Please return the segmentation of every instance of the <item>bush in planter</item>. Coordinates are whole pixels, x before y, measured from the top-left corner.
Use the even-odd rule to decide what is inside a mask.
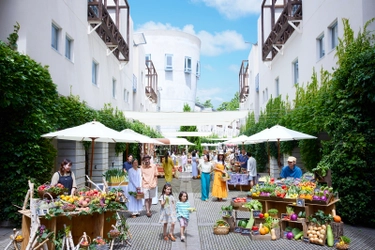
[[[268,214],[272,217],[277,217],[278,213],[278,210],[273,208],[268,210]]]

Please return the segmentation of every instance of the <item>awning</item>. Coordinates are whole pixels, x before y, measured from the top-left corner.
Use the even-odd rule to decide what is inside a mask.
[[[157,140],[167,145],[195,145],[195,144],[188,141],[184,138],[154,138]]]
[[[244,118],[248,115],[248,111],[243,110],[241,111],[224,111],[202,112],[143,112],[123,111],[126,118],[131,119],[137,120],[147,125],[152,126],[162,125],[167,126],[190,126],[213,125],[228,125],[234,122]]]

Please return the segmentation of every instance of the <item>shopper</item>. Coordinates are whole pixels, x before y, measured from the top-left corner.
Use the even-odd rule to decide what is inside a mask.
[[[209,161],[210,159],[208,154],[206,154],[203,159],[204,161],[198,165],[198,169],[200,170],[201,176],[201,200],[204,201],[208,201],[209,197],[210,185],[210,177],[213,170],[213,163],[212,163]]]
[[[180,224],[180,229],[181,241],[184,242],[185,240],[185,230],[188,225],[190,213],[192,211],[188,209],[192,207],[190,207],[190,204],[188,200],[188,195],[185,191],[181,191],[179,195],[179,200],[176,204],[176,208],[177,218]]]
[[[171,183],[173,176],[173,172],[174,166],[172,158],[170,156],[168,151],[165,151],[163,163],[162,164],[164,172],[164,176],[166,183]]]
[[[196,152],[195,149],[192,153],[192,159],[191,157],[192,165],[192,178],[195,179],[196,179],[198,175],[198,171],[197,167],[198,157]]]
[[[134,156],[130,155],[127,157],[127,161],[125,162],[124,162],[123,166],[123,170],[124,172],[128,172],[128,170],[132,168],[133,157]]]
[[[257,184],[257,172],[256,161],[255,159],[249,151],[247,154],[248,158],[247,165],[247,172],[249,176],[250,186],[251,187],[252,187]]]
[[[132,164],[132,168],[128,170],[128,175],[129,181],[128,188],[128,192],[138,193],[142,191],[141,188],[141,169],[138,168],[138,160],[134,159]],[[132,213],[131,217],[134,218],[140,215],[140,211],[141,211],[143,207],[142,203],[142,199],[136,199],[133,195],[129,195],[129,200],[128,211]]]
[[[157,177],[158,172],[156,167],[154,164],[150,164],[150,162],[151,156],[147,155],[146,154],[143,158],[141,170],[142,172],[142,187],[144,192],[145,206],[147,218],[152,216],[151,212],[152,198],[156,197]]]
[[[224,152],[220,151],[218,154],[218,161],[214,166],[214,180],[212,190],[212,196],[217,197],[218,201],[221,201],[228,196],[227,187],[226,182],[221,179],[224,173],[225,174],[226,174],[224,156]]]
[[[175,241],[174,232],[175,222],[177,221],[176,210],[176,202],[172,192],[172,186],[168,183],[166,183],[163,188],[162,192],[159,198],[159,199],[161,206],[160,216],[159,223],[163,223],[163,234],[164,240],[168,241],[170,239],[171,241]],[[167,232],[168,223],[170,223],[170,231],[168,235]]]

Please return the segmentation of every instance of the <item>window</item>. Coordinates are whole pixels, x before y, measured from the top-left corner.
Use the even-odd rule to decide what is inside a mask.
[[[72,56],[73,44],[73,39],[72,39],[68,36],[66,36],[65,41],[65,57],[70,60],[72,60]]]
[[[53,48],[58,51],[59,47],[58,48],[59,41],[59,37],[60,29],[57,25],[53,24],[52,23],[51,36],[51,44],[52,48]]]
[[[136,93],[137,91],[137,78],[133,73],[133,93]]]
[[[150,63],[151,59],[151,54],[146,54],[145,57],[145,63],[147,67],[150,67],[151,65],[151,61]]]
[[[185,73],[189,73],[190,75],[191,71],[191,57],[185,57],[185,61],[184,70]]]
[[[92,83],[96,85],[98,85],[98,63],[94,61],[92,61]]]
[[[322,56],[323,58],[325,54],[324,45],[324,35],[321,35],[321,36],[317,38],[317,45],[318,55],[318,59],[322,58]]]
[[[165,54],[165,71],[173,71],[172,59],[173,55],[171,54]]]
[[[275,84],[276,94],[275,92],[276,95],[274,96],[278,97],[280,95],[279,88],[279,78],[276,78],[275,80]]]
[[[267,99],[265,99],[267,103],[268,99],[268,88],[266,88],[265,91],[265,98]]]
[[[259,72],[255,77],[255,89],[258,94],[259,92]]]
[[[124,100],[127,104],[129,101],[129,91],[125,89],[124,88],[124,93],[123,91],[124,96]]]
[[[330,49],[335,49],[338,44],[338,26],[337,21],[329,27],[330,35],[330,40],[331,38],[330,45]]]
[[[197,61],[196,70],[196,75],[199,79],[201,71],[200,67],[200,63],[201,62]]]
[[[112,97],[115,98],[116,98],[116,79],[112,79]]]
[[[264,104],[266,102],[265,91],[262,91],[263,101]]]
[[[294,61],[292,65],[293,69],[293,84],[298,84],[299,80],[299,71],[298,60],[297,60],[295,61]]]

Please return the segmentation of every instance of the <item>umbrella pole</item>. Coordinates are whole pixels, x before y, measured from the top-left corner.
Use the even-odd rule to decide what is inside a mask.
[[[269,147],[269,143],[267,140],[267,146],[268,156],[269,170],[269,174],[270,176],[270,171],[271,167],[270,162],[270,152]]]
[[[281,167],[280,158],[280,139],[278,139],[278,167],[280,168]]]
[[[93,161],[94,147],[94,142],[96,138],[92,138],[92,146],[91,153],[90,168],[90,179],[92,178],[92,174],[93,168],[92,170],[93,165]],[[90,189],[91,187],[91,182],[90,184]]]

